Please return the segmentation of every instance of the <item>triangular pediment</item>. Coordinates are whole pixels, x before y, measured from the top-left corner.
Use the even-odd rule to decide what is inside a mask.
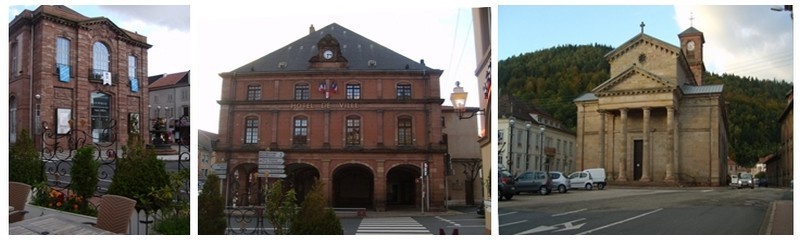
[[[616,48],[605,55],[606,58],[609,62],[613,62],[617,59],[626,54],[629,54],[633,50],[641,46],[650,46],[658,49],[671,55],[677,56],[681,53],[680,48],[676,46],[661,40],[648,35],[643,33],[637,35]]]
[[[620,74],[604,82],[591,91],[598,96],[619,95],[625,95],[645,93],[666,92],[671,91],[677,87],[673,84],[660,78],[660,77],[641,68],[636,66],[632,66]]]

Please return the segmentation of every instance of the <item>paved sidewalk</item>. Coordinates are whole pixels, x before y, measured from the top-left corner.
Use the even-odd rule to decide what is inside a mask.
[[[764,234],[769,235],[793,235],[793,200],[779,200],[773,202],[768,216],[767,225],[766,230]]]

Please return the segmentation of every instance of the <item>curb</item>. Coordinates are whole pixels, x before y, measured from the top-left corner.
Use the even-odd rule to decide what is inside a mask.
[[[774,220],[774,215],[776,207],[776,201],[772,201],[767,211],[768,214],[767,214],[762,222],[761,229],[760,227],[759,234],[762,235],[772,235],[772,231]]]

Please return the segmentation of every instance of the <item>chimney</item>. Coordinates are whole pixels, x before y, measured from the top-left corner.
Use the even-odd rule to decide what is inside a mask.
[[[312,23],[311,26],[309,28],[309,34],[311,34],[315,32],[315,29]]]

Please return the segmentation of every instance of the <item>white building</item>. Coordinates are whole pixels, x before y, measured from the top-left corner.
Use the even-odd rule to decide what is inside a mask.
[[[540,170],[559,171],[568,174],[573,171],[580,170],[580,166],[575,166],[575,144],[576,140],[575,133],[565,128],[562,123],[548,114],[530,105],[506,96],[502,96],[498,104],[499,111],[498,116],[498,165],[516,175],[528,171]]]

